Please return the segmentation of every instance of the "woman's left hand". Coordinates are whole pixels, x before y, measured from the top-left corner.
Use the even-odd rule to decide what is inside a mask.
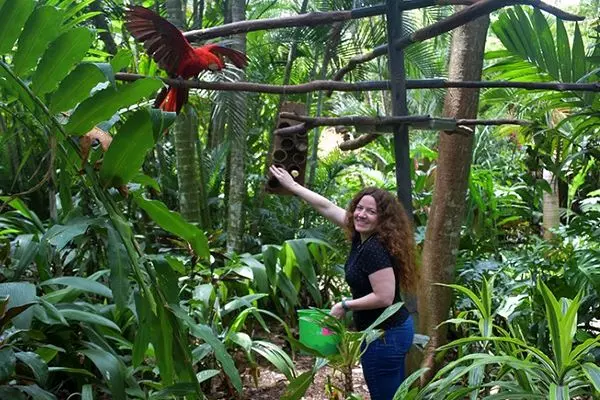
[[[344,317],[345,313],[345,311],[343,307],[341,302],[338,302],[331,308],[330,315],[334,316],[335,318],[340,319]]]

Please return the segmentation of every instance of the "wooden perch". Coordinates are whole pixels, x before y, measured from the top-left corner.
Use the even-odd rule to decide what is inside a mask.
[[[386,117],[353,116],[335,117],[312,117],[286,112],[279,113],[279,117],[302,122],[303,124],[274,130],[274,134],[281,135],[297,133],[301,131],[305,131],[317,126],[353,126],[358,130],[368,131],[369,134],[382,133],[387,133],[394,125],[403,124],[410,124],[413,128],[431,130],[442,130],[450,133],[460,129],[463,125],[466,127],[480,125],[494,126],[501,125],[530,125],[529,121],[514,119],[481,120],[475,119],[459,119],[432,117],[428,115],[418,115],[408,116]]]
[[[342,142],[338,146],[342,151],[346,151],[355,150],[363,147],[377,139],[381,135],[370,133],[368,134],[364,134],[354,139],[350,139]]]
[[[550,5],[537,0],[483,0],[474,3],[468,7],[463,9],[449,17],[416,31],[411,34],[394,41],[392,45],[396,48],[401,49],[405,48],[411,44],[429,39],[450,31],[458,27],[466,24],[482,16],[507,6],[511,6],[519,4],[528,5],[541,9],[558,17],[564,20],[576,21],[580,21],[585,18],[583,17],[568,13]],[[341,80],[348,73],[361,64],[370,61],[387,53],[388,44],[384,44],[366,53],[354,57],[349,60],[348,64],[341,69],[334,75],[333,80]]]
[[[353,83],[325,80],[318,80],[303,84],[295,85],[277,85],[248,82],[212,82],[193,80],[186,80],[166,78],[159,78],[169,86],[194,89],[251,92],[260,93],[283,94],[300,94],[318,91],[342,91],[346,92],[388,90],[390,89],[390,81],[366,81]],[[407,89],[429,89],[459,87],[464,88],[518,88],[532,90],[581,91],[600,92],[600,83],[584,83],[534,82],[496,81],[453,81],[442,79],[425,79],[421,80],[407,80]],[[148,77],[144,75],[125,73],[115,73],[115,79],[122,81],[133,81]]]
[[[189,41],[198,41],[205,40],[237,34],[260,30],[296,27],[309,27],[321,25],[329,25],[336,22],[342,22],[362,18],[385,14],[385,5],[374,6],[343,11],[319,12],[306,13],[299,15],[266,19],[252,20],[248,20],[225,24],[220,26],[185,32],[184,35]],[[404,11],[427,7],[451,5],[469,5],[473,4],[474,0],[411,0],[402,2],[400,8]]]

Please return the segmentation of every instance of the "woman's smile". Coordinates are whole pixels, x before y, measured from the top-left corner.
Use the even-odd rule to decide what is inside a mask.
[[[377,226],[378,219],[377,214],[377,205],[375,199],[369,195],[364,195],[357,205],[353,213],[354,228],[364,239],[374,232]]]

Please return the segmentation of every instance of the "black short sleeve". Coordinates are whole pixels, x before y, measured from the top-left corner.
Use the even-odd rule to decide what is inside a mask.
[[[364,249],[362,250],[362,254],[359,260],[359,267],[368,275],[369,275],[382,269],[393,267],[392,259],[389,252],[381,243],[377,238],[373,238],[364,243]]]
[[[365,296],[373,292],[369,277],[373,273],[386,268],[395,268],[394,259],[390,253],[375,234],[364,242],[362,244],[360,238],[357,234],[353,239],[350,253],[345,266],[345,276],[353,297],[355,299]],[[384,309],[373,309],[371,310],[355,311],[353,314],[355,323],[358,330],[363,330],[373,322],[382,313]],[[381,328],[385,329],[403,322],[407,318],[408,313],[404,306],[398,312],[384,323]],[[400,301],[399,282],[396,282],[396,287],[394,299],[394,303]],[[397,273],[394,273],[396,280],[398,279]]]

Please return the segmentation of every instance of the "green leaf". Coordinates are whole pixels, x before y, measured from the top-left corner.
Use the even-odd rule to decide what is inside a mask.
[[[90,348],[92,349],[82,350],[81,353],[88,357],[96,366],[108,384],[111,392],[111,398],[117,400],[126,400],[125,383],[126,378],[124,368],[122,364],[114,355],[99,348]]]
[[[250,255],[244,254],[240,256],[241,262],[250,267],[252,271],[254,278],[254,283],[260,292],[267,293],[269,292],[269,282],[266,271],[265,265],[252,256]]]
[[[86,384],[82,386],[81,395],[81,400],[94,400],[93,392],[93,388],[91,384]]]
[[[467,288],[461,285],[453,284],[445,284],[437,283],[436,285],[447,287],[457,290],[461,292],[467,296],[474,304],[481,315],[485,315],[486,311],[486,307],[483,302],[474,292]]]
[[[69,276],[67,277],[60,277],[51,279],[40,283],[40,285],[64,285],[79,289],[83,291],[100,295],[109,298],[113,298],[112,293],[110,289],[104,285],[96,281],[89,279],[79,277]]]
[[[174,122],[176,120],[177,114],[173,112],[165,112],[159,109],[152,108],[147,110],[150,112],[150,116],[152,120],[154,139],[156,141],[160,140],[162,136],[164,131],[170,127]]]
[[[107,229],[108,246],[107,257],[110,270],[110,284],[115,303],[118,310],[124,310],[127,305],[130,285],[129,283],[130,261],[128,257],[127,252],[118,234],[111,225]]]
[[[595,390],[600,392],[600,367],[592,363],[587,362],[582,365],[582,369],[584,373],[595,389]]]
[[[29,303],[7,309],[4,314],[0,318],[0,332],[12,319],[21,314],[31,307],[37,304],[37,302]],[[3,298],[7,300],[4,304],[5,307],[9,300],[5,297]]]
[[[541,50],[538,45],[537,36],[528,15],[521,6],[515,6],[514,11],[517,18],[513,20],[512,27],[518,31],[520,36],[526,49],[526,52],[523,58],[530,61],[539,66],[543,65],[543,60]]]
[[[27,207],[27,206],[21,199],[17,198],[9,201],[8,205],[18,211],[22,215],[31,221],[40,232],[42,232],[45,230],[44,225],[37,215]],[[6,202],[11,198],[8,196],[0,196],[0,200]]]
[[[151,395],[150,399],[154,400],[163,399],[172,399],[174,396],[178,398],[189,396],[195,393],[195,385],[190,383],[177,383],[159,391]]]
[[[150,217],[154,222],[167,231],[180,237],[190,243],[194,251],[199,257],[206,258],[210,256],[208,241],[204,233],[200,229],[184,220],[182,216],[176,212],[168,210],[165,204],[157,200],[147,200],[142,197],[141,194],[135,193],[134,198],[136,202]]]
[[[96,375],[85,369],[74,368],[62,367],[49,367],[48,369],[50,373],[55,372],[65,373],[70,374],[78,374],[87,376],[92,378],[96,378]]]
[[[304,395],[312,383],[316,374],[312,371],[308,371],[296,377],[297,378],[290,382],[280,400],[300,400]]]
[[[570,353],[565,353],[561,341],[561,337],[562,331],[561,327],[563,320],[560,305],[550,290],[542,281],[538,279],[538,287],[544,301],[546,310],[546,318],[548,325],[553,352],[556,362],[556,366],[560,370],[567,360],[568,354]]]
[[[307,288],[314,300],[318,308],[322,304],[322,300],[314,267],[307,245],[309,245],[305,239],[297,239],[295,240],[289,240],[285,242],[293,250],[298,267],[305,279],[304,283],[308,284]]]
[[[118,132],[114,137],[112,142],[105,155],[100,172],[100,178],[105,187],[117,187],[128,183],[131,178],[137,174],[145,159],[148,150],[154,146],[150,116],[147,110],[141,109],[134,113],[121,127]]]
[[[62,12],[51,6],[41,6],[34,11],[27,21],[18,42],[18,47],[13,59],[14,71],[18,76],[23,76],[36,66],[38,60],[51,42],[59,35],[60,30],[56,28],[62,24],[63,16]]]
[[[0,398],[2,399],[19,400],[28,400],[30,399],[26,396],[20,391],[17,388],[8,386],[0,386]]]
[[[160,287],[166,303],[173,304],[177,303],[180,300],[179,295],[180,288],[178,283],[180,276],[171,266],[169,262],[164,258],[160,257],[152,258],[152,259],[156,272],[157,285]]]
[[[9,310],[14,307],[18,307],[35,302],[37,298],[35,285],[25,282],[7,282],[5,283],[0,283],[0,297],[9,296],[9,301],[7,307]],[[33,316],[33,309],[30,308],[12,319],[13,325],[18,329],[28,329],[30,328]]]
[[[65,29],[69,29],[86,21],[89,19],[93,18],[95,16],[103,14],[103,12],[99,11],[91,11],[93,12],[88,12],[80,15],[70,20],[64,25]],[[80,3],[85,5],[85,2]],[[109,55],[108,52],[107,55]]]
[[[220,372],[219,370],[209,369],[201,371],[200,372],[196,374],[197,382],[201,383],[212,378],[212,377],[216,376],[221,373]]]
[[[401,400],[405,399],[408,394],[408,392],[413,383],[420,379],[423,374],[430,369],[426,367],[418,370],[414,372],[404,380],[397,390],[392,400]]]
[[[163,85],[160,80],[153,78],[144,78],[132,83],[128,83],[123,85],[117,89],[112,86],[110,86],[97,92],[91,97],[83,101],[75,110],[69,120],[65,128],[69,135],[83,135],[90,131],[95,125],[112,117],[116,112],[122,108],[130,106],[138,102],[145,97],[149,96]]]
[[[586,69],[585,53],[585,49],[580,29],[578,23],[575,23],[575,29],[573,38],[572,53],[572,78],[574,82],[578,81],[581,77],[585,75]]]
[[[56,398],[53,394],[46,391],[39,387],[38,385],[33,384],[31,385],[16,385],[17,388],[30,396],[32,400],[56,400]]]
[[[135,304],[138,322],[137,334],[135,336],[132,358],[132,364],[135,368],[139,367],[144,359],[146,351],[151,339],[151,331],[152,327],[155,322],[155,317],[149,303],[138,291],[134,293]]]
[[[102,82],[110,81],[113,76],[111,70],[107,70],[105,65],[97,63],[81,63],[74,68],[61,82],[57,90],[51,95],[49,109],[54,114],[63,111],[68,111],[74,107],[83,100],[88,98],[92,89]]]
[[[157,181],[153,178],[139,171],[136,175],[131,178],[130,182],[139,184],[142,186],[148,187],[153,189],[158,192],[162,192],[160,186]]]
[[[84,311],[72,309],[63,309],[59,311],[65,319],[88,323],[96,325],[104,326],[115,330],[120,332],[120,328],[112,321],[106,318],[99,315]]]
[[[83,0],[78,2],[72,1],[67,2],[70,3],[65,16],[65,20],[67,20],[71,18],[77,14],[79,12],[83,10],[89,5],[95,1],[96,0]]]
[[[568,400],[570,399],[569,392],[569,387],[567,386],[561,386],[554,384],[556,383],[552,383],[550,384],[549,393],[549,400]]]
[[[156,321],[153,325],[152,336],[152,343],[156,353],[156,361],[163,380],[166,384],[171,384],[175,382],[175,361],[173,355],[175,350],[174,345],[175,334],[173,331],[173,327],[170,323],[166,312],[163,306],[160,303],[157,307],[157,314]]]
[[[132,53],[129,49],[121,48],[117,51],[117,54],[109,61],[114,71],[120,71],[125,69],[129,66],[133,59]]]
[[[280,348],[276,345],[272,343],[264,341],[257,340],[252,342],[252,350],[265,358],[282,373],[283,373],[290,382],[296,377],[297,373],[293,362],[287,354]]]
[[[66,225],[53,225],[44,235],[40,241],[46,241],[57,248],[57,250],[61,250],[70,242],[75,238],[84,235],[89,227],[98,221],[85,218],[71,221]]]
[[[17,6],[13,1],[5,2],[0,11],[0,55],[9,53],[12,49],[15,42],[19,36],[22,29],[33,10],[35,5],[35,0],[20,0]]]
[[[64,33],[54,40],[46,50],[40,61],[32,78],[32,83],[31,88],[38,96],[55,90],[59,82],[67,76],[77,63],[81,61],[91,46],[93,40],[93,36],[90,30],[84,27],[78,27]]]
[[[11,75],[10,70],[7,70],[8,66],[4,65],[0,67],[0,88],[3,88],[9,96],[13,96],[21,102],[26,109],[33,113],[38,112],[38,107],[33,100],[32,97],[23,86],[25,84],[20,80]],[[15,99],[9,98],[11,102]]]
[[[57,324],[59,323],[64,325],[68,325],[68,322],[66,320],[54,305],[43,298],[39,299],[41,306],[45,312],[47,316],[51,318],[51,321],[43,321],[44,323],[53,324]]]
[[[11,278],[14,280],[19,280],[21,276],[34,260],[38,253],[39,243],[37,243],[35,235],[20,235],[15,239],[16,248],[13,256],[13,260],[16,264]]]
[[[582,343],[577,346],[571,353],[569,359],[570,357],[571,362],[575,362],[579,361],[579,358],[585,356],[593,349],[600,346],[600,335],[595,338],[591,338],[586,340]]]
[[[13,351],[10,347],[6,347],[0,350],[0,382],[6,382],[12,377],[15,372],[16,359]]]
[[[559,69],[557,56],[553,36],[547,21],[542,13],[538,9],[534,9],[533,14],[533,18],[534,28],[537,34],[536,37],[538,38],[542,52],[545,67],[547,72],[555,79],[559,79]]]
[[[238,392],[242,393],[243,388],[241,378],[233,360],[227,351],[224,345],[208,326],[201,324],[196,324],[192,318],[180,308],[170,304],[171,311],[190,328],[190,333],[194,336],[203,340],[211,346],[215,354],[215,356],[220,363],[231,382]]]
[[[558,59],[559,64],[560,68],[560,77],[562,82],[572,82],[571,50],[567,33],[563,23],[561,19],[557,17],[556,20],[556,27],[557,31],[556,36],[556,40]]]
[[[239,346],[248,354],[251,350],[252,344],[253,342],[249,335],[245,333],[241,332],[234,332],[227,336],[233,341],[233,342]]]
[[[381,314],[370,326],[365,329],[365,331],[369,331],[374,329],[379,325],[397,312],[404,304],[405,303],[399,302],[398,302],[387,307]]]
[[[31,352],[19,352],[15,354],[17,359],[28,367],[32,371],[36,381],[37,382],[45,386],[46,381],[48,377],[48,366],[44,361],[38,354]]]
[[[251,303],[257,300],[269,296],[265,293],[258,293],[256,294],[251,294],[238,298],[236,298],[226,304],[223,308],[223,315],[238,309],[244,306],[251,307],[252,305]]]

